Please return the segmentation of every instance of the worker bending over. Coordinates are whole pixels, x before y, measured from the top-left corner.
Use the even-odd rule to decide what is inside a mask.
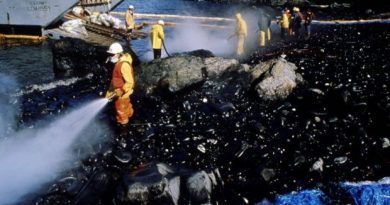
[[[118,43],[113,43],[106,52],[112,55],[109,58],[110,61],[115,64],[112,74],[112,78],[110,86],[106,94],[106,98],[116,98],[115,104],[116,114],[116,119],[118,123],[122,125],[126,125],[129,121],[132,116],[134,111],[130,100],[130,96],[133,92],[135,82],[134,81],[134,75],[132,63],[132,58],[129,53],[124,53],[122,46]]]

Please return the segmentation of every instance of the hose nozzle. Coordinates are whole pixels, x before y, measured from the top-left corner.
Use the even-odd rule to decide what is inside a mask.
[[[114,94],[107,98],[109,102],[113,101],[117,95],[114,93]]]

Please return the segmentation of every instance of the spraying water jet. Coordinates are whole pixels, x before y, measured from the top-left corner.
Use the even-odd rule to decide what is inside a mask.
[[[0,142],[0,181],[2,182],[0,186],[0,204],[10,204],[18,202],[20,198],[29,193],[36,191],[40,186],[53,180],[63,171],[72,167],[72,161],[77,160],[72,150],[72,148],[79,137],[83,135],[83,132],[109,101],[109,99],[103,98],[91,102],[86,104],[80,108],[70,112],[66,115],[59,118],[45,127],[36,129],[28,129],[22,130]],[[102,139],[96,139],[96,136],[104,133],[94,133],[95,139],[88,139],[90,144]]]

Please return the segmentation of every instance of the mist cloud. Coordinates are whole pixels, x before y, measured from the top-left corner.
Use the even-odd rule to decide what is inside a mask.
[[[197,22],[189,21],[184,24],[173,28],[172,37],[166,39],[167,45],[167,49],[172,53],[179,52],[183,52],[195,50],[200,49],[204,49],[212,51],[215,55],[225,56],[233,54],[235,50],[235,40],[232,38],[228,40],[229,35],[233,33],[234,23],[224,29],[213,29],[205,27],[201,27]]]
[[[85,156],[74,153],[75,144],[81,149],[102,142],[104,133],[106,132],[102,126],[92,126],[93,130],[85,130],[90,126],[98,112],[104,107],[107,102],[104,98],[89,103],[63,116],[58,116],[56,120],[51,122],[45,122],[46,126],[32,129],[27,129],[9,132],[1,132],[0,140],[0,204],[10,204],[18,202],[25,195],[38,190],[42,185],[55,179],[62,172],[73,167],[74,161],[79,159]],[[0,92],[1,99],[0,104],[1,109],[0,118],[2,129],[11,129],[4,126],[14,127],[15,118],[17,109],[16,104],[9,104],[10,95],[5,94],[9,91],[3,88]],[[0,76],[0,85],[16,85],[13,80],[5,76]],[[86,144],[76,143],[82,141]]]
[[[167,49],[170,54],[192,51],[199,49],[211,50],[215,55],[225,57],[235,57],[237,41],[236,37],[227,38],[235,32],[235,22],[226,22],[222,24],[211,21],[208,22],[207,26],[202,26],[199,21],[181,21],[173,27],[166,27],[164,28],[166,36],[165,42]],[[248,55],[250,49],[257,48],[258,42],[258,37],[259,33],[257,24],[260,12],[265,12],[261,9],[253,10],[249,9],[241,12],[243,17],[246,21],[248,26],[248,37],[246,40],[246,50]],[[145,60],[151,60],[153,55],[151,49],[141,58]],[[230,18],[235,19],[233,9],[229,12]],[[165,51],[162,51],[162,57],[167,57]],[[148,37],[146,40],[150,41]],[[150,48],[149,42],[148,45]]]

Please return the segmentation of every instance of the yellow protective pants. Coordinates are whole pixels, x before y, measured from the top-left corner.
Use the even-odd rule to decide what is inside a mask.
[[[264,47],[266,44],[266,38],[268,43],[269,43],[271,39],[271,31],[269,27],[266,31],[260,31],[259,39],[259,43],[260,47]]]
[[[237,56],[242,56],[240,55],[244,54],[245,40],[245,36],[242,34],[241,34],[236,37],[238,38],[237,41],[238,39],[237,44],[237,48],[236,52]]]
[[[271,31],[269,27],[267,30],[267,35],[268,41],[271,41]]]
[[[265,45],[266,33],[264,31],[260,31],[259,40],[260,47],[264,47]]]
[[[130,98],[118,98],[115,102],[116,115],[116,119],[118,123],[124,125],[128,123],[130,118],[133,116],[134,111],[132,107],[132,105],[130,101]]]

